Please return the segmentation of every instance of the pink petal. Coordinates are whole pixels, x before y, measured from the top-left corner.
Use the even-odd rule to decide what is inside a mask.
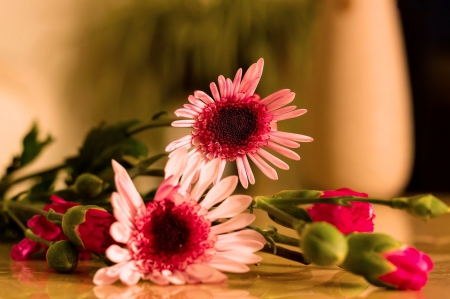
[[[271,114],[275,116],[278,115],[284,114],[285,113],[290,112],[296,109],[298,107],[296,106],[289,106],[273,111]]]
[[[115,222],[111,225],[110,230],[110,234],[115,241],[121,243],[126,244],[129,240],[131,235],[131,231],[125,226],[120,222]]]
[[[141,277],[141,273],[138,271],[134,269],[127,268],[120,272],[120,280],[126,285],[131,286],[137,284]]]
[[[290,112],[279,115],[274,116],[273,119],[275,121],[280,121],[282,120],[294,118],[302,115],[306,113],[307,112],[306,109],[298,109],[300,110],[295,110]]]
[[[232,79],[227,79],[226,82],[226,96],[227,98],[231,98],[233,95],[233,84],[231,80]]]
[[[206,209],[208,209],[217,203],[220,202],[226,198],[234,191],[236,187],[239,179],[235,176],[229,176],[221,181],[211,188],[207,195],[205,197],[200,204],[200,205]]]
[[[106,251],[106,255],[112,262],[117,263],[118,263],[129,260],[130,259],[130,255],[129,251],[117,245],[110,245]]]
[[[199,108],[200,109],[204,108],[206,105],[205,103],[198,99],[194,96],[190,95],[188,98],[188,101],[193,105]]]
[[[235,232],[226,234],[222,234],[217,236],[218,240],[217,242],[237,242],[245,240],[251,240],[256,241],[264,245],[266,242],[265,238],[259,233],[251,229],[247,229]]]
[[[240,87],[238,91],[244,93],[248,96],[254,95],[253,94],[258,84],[263,71],[264,62],[264,58],[260,58],[257,62],[257,63],[251,65],[244,76],[241,83]]]
[[[125,201],[122,196],[118,193],[117,192],[113,192],[111,196],[111,203],[113,207],[113,213],[115,218],[125,227],[130,230],[133,230],[135,227],[133,222],[134,218],[129,210],[129,206],[125,203]]]
[[[196,174],[196,172],[200,164],[202,158],[200,153],[198,152],[194,152],[194,154],[188,157],[188,161],[183,175],[180,182],[180,187],[179,192],[181,193],[187,190],[192,182]]]
[[[247,155],[256,165],[265,175],[271,179],[275,180],[279,179],[278,178],[276,170],[269,165],[257,154],[252,154],[248,153]]]
[[[154,283],[160,285],[168,285],[169,283],[169,281],[166,277],[159,273],[154,273],[150,275],[149,276],[148,278]]]
[[[237,156],[236,162],[239,178],[240,181],[242,186],[246,189],[248,188],[248,181],[246,172],[244,164],[242,157]]]
[[[249,163],[246,155],[242,157],[244,164],[244,165],[247,175],[248,179],[251,185],[255,183],[255,179]]]
[[[192,135],[186,135],[170,143],[166,146],[165,151],[170,152],[168,151],[172,151],[178,148],[180,144],[185,144],[185,141],[189,140],[189,142],[192,138]]]
[[[242,69],[240,68],[237,72],[234,79],[233,84],[234,88],[233,93],[233,95],[236,95],[238,92],[240,86],[242,74]]]
[[[196,120],[175,120],[177,121],[174,121],[170,124],[174,127],[190,127],[198,121]]]
[[[225,79],[221,74],[218,78],[219,89],[221,98],[226,97],[226,81]]]
[[[221,179],[224,172],[226,165],[226,161],[227,163],[226,159],[221,159],[220,166],[217,177],[216,178],[213,182],[215,183],[213,184],[217,184]]]
[[[195,91],[194,94],[195,97],[200,99],[201,100],[206,104],[214,103],[214,101],[209,95],[202,91]]]
[[[216,242],[215,247],[216,247],[218,251],[229,251],[233,250],[242,251],[246,251],[253,252],[261,250],[264,246],[265,245],[257,241],[251,240],[240,240],[238,241],[230,239],[228,240],[221,240]]]
[[[178,183],[179,178],[180,178],[183,173],[184,169],[185,169],[188,157],[187,156],[187,150],[185,149],[177,149],[174,154],[168,161],[166,164],[165,169],[165,179],[171,178],[170,182],[174,182]]]
[[[107,271],[108,267],[104,267],[104,268],[99,269],[95,274],[93,278],[93,283],[97,285],[108,285],[113,283],[119,279],[119,274],[120,272],[115,275],[111,275],[107,274]]]
[[[233,217],[238,214],[242,212],[248,208],[252,201],[252,197],[245,195],[233,195],[226,199],[216,208],[208,213],[205,218],[209,219],[211,221],[221,218],[228,218]]]
[[[295,160],[300,160],[300,156],[294,152],[279,145],[269,140],[268,142],[268,146],[267,147],[275,151],[288,158]]]
[[[219,170],[220,164],[220,159],[214,159],[214,160],[207,162],[205,166],[201,169],[200,175],[198,181],[194,187],[191,193],[191,198],[197,201],[198,201],[208,187],[217,176]]]
[[[256,153],[270,162],[281,169],[286,170],[288,170],[290,166],[283,161],[273,155],[261,148],[259,148]]]
[[[268,111],[269,112],[273,111],[292,102],[293,101],[295,97],[295,93],[293,92],[291,92],[285,95],[281,98],[267,105]]]
[[[211,227],[211,234],[218,235],[220,234],[229,232],[243,228],[253,222],[256,216],[253,214],[244,213],[238,215],[233,218],[230,219],[225,222]]]
[[[220,256],[234,261],[246,264],[255,264],[261,261],[262,259],[263,258],[257,255],[246,251],[232,250],[233,251],[218,252],[216,256]]]
[[[270,140],[277,143],[287,147],[293,148],[297,148],[301,146],[297,143],[293,141],[285,139],[270,135],[270,133],[269,132],[270,138]]]
[[[313,138],[310,137],[305,135],[298,134],[285,132],[277,131],[271,131],[269,134],[269,135],[274,136],[281,138],[287,139],[299,142],[309,142],[313,141]]]
[[[249,271],[250,269],[248,266],[242,263],[237,262],[224,257],[216,255],[214,255],[209,263],[209,265],[219,270],[227,272],[238,273],[244,273]]]
[[[181,285],[185,284],[185,280],[184,276],[180,271],[176,270],[171,271],[169,270],[162,270],[161,272],[164,277],[171,283],[175,285]]]
[[[130,209],[130,210],[133,217],[138,209],[142,212],[145,211],[144,203],[139,193],[134,185],[125,168],[118,163],[114,160],[112,160],[112,164],[115,175],[115,182],[116,188],[118,192],[123,198]]]
[[[290,90],[288,89],[282,89],[268,96],[261,100],[261,103],[267,105],[274,101],[279,99],[286,95],[286,94],[290,93]]]
[[[210,89],[214,99],[217,102],[219,102],[221,98],[220,99],[220,95],[216,85],[213,81],[211,84],[210,82]]]
[[[175,109],[174,114],[178,117],[183,117],[192,118],[196,118],[199,114],[199,113],[193,110],[184,108],[181,108],[176,110]]]

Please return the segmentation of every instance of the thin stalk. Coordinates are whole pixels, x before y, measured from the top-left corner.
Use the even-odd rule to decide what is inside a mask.
[[[43,171],[38,172],[30,174],[24,176],[11,181],[4,184],[4,188],[6,189],[13,185],[26,180],[30,179],[50,173],[60,170],[66,167],[67,166],[66,164],[62,164]]]
[[[35,215],[41,215],[45,217],[50,221],[62,221],[63,215],[64,214],[58,213],[51,209],[49,211],[45,211],[41,209],[25,204],[18,202],[10,201],[8,201],[5,203],[7,211],[9,209],[19,210],[31,213]]]
[[[393,207],[393,201],[384,199],[374,198],[367,198],[351,196],[345,196],[341,197],[317,198],[288,198],[266,197],[256,197],[262,199],[268,204],[274,204],[278,205],[287,204],[297,204],[295,205],[304,204],[317,204],[321,203],[336,204],[340,204],[349,205],[349,202],[355,201],[360,202],[365,202]]]
[[[133,129],[128,131],[128,135],[133,135],[148,129],[154,128],[167,126],[171,126],[171,123],[178,119],[172,118],[168,118],[170,119],[165,119],[153,120],[153,121],[149,123]]]
[[[312,262],[310,262],[305,258],[303,254],[297,251],[291,250],[280,246],[276,246],[276,248],[271,247],[271,246],[267,244],[259,251],[271,254],[290,260],[306,265],[308,265]]]
[[[10,210],[9,210],[7,206],[6,211],[6,212],[13,221],[23,230],[25,237],[26,237],[36,242],[40,243],[49,247],[53,244],[51,242],[40,237],[35,234],[23,224],[21,220]]]
[[[299,220],[293,217],[289,214],[279,209],[274,206],[269,202],[266,201],[266,197],[261,197],[257,197],[256,196],[252,207],[261,209],[274,216],[290,225],[291,225],[292,228],[296,227]]]

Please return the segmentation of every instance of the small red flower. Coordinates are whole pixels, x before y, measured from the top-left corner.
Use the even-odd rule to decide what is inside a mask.
[[[67,238],[62,231],[61,227],[49,221],[43,216],[39,215],[35,215],[28,221],[27,226],[38,236],[48,241],[52,241],[67,240]],[[45,252],[47,251],[48,247],[44,245],[26,238],[25,238],[17,244],[13,245],[10,256],[13,260],[26,260],[31,259],[31,256],[43,250],[45,257]],[[52,202],[43,208],[44,211],[48,211],[51,209],[58,213],[65,213],[66,210],[74,206],[80,205],[79,203],[67,202],[55,195],[50,198]],[[90,253],[86,251],[80,251],[80,259],[90,259]]]
[[[364,202],[351,201],[352,206],[343,206],[332,204],[315,204],[311,207],[307,209],[313,221],[323,221],[331,224],[337,227],[342,233],[346,234],[354,232],[373,232],[374,226],[373,220],[375,217],[371,204]],[[356,192],[348,188],[342,188],[335,190],[329,190],[323,191],[323,194],[319,197],[324,198],[342,196],[347,196],[368,197],[367,193],[362,193]]]
[[[63,230],[68,238],[77,246],[82,247],[94,253],[105,253],[106,250],[110,245],[117,244],[113,239],[109,233],[112,223],[116,222],[115,217],[100,207],[92,206],[77,206],[69,209],[65,214],[63,218],[62,225]]]
[[[393,271],[383,275],[378,278],[379,280],[394,286],[399,289],[406,290],[419,290],[427,283],[427,272],[431,271],[434,266],[432,261],[429,256],[423,253],[414,248],[405,246],[399,249],[385,252],[381,254],[385,258],[397,268]]]

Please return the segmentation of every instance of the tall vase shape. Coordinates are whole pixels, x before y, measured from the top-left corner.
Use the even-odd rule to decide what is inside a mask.
[[[348,187],[361,192],[368,192],[371,196],[388,197],[400,194],[404,189],[410,177],[413,155],[413,135],[412,112],[406,62],[397,8],[395,0],[328,0],[324,2],[314,56],[311,89],[306,106],[309,112],[305,118],[308,127],[304,130],[315,139],[313,143],[303,149],[303,187],[322,189],[332,189],[342,187]]]

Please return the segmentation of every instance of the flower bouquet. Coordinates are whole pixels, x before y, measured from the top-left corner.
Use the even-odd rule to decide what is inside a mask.
[[[417,290],[426,284],[428,272],[434,268],[429,256],[384,234],[374,233],[372,204],[379,204],[406,211],[413,216],[426,220],[446,214],[450,208],[431,194],[386,199],[372,198],[365,194],[346,188],[335,190],[284,190],[273,196],[256,196],[233,194],[239,183],[245,188],[256,181],[250,161],[269,178],[277,180],[277,172],[270,164],[285,170],[290,169],[288,165],[268,150],[290,159],[299,160],[298,154],[289,148],[299,148],[299,142],[311,142],[312,138],[301,134],[282,132],[277,129],[278,121],[298,117],[307,111],[289,105],[296,95],[286,88],[261,99],[255,91],[263,71],[263,59],[259,59],[243,76],[240,68],[233,80],[219,76],[218,85],[210,83],[211,95],[198,90],[188,97],[189,104],[175,111],[176,116],[188,119],[172,120],[159,113],[147,125],[132,121],[108,126],[102,125],[89,132],[77,156],[68,158],[62,164],[38,173],[17,178],[16,172],[34,160],[51,139],[39,140],[37,125],[25,136],[23,153],[12,161],[0,183],[3,240],[25,237],[13,246],[10,255],[14,261],[45,257],[50,268],[61,273],[71,273],[77,266],[78,260],[99,257],[106,262],[95,274],[92,282],[103,287],[119,280],[126,285],[135,285],[141,280],[147,280],[159,285],[175,284],[221,283],[227,280],[226,272],[243,273],[262,261],[259,251],[279,256],[305,265],[336,266],[363,277],[374,285],[388,288]],[[166,146],[168,160],[163,170],[153,165],[167,154],[148,155],[145,144],[133,136],[142,130],[171,125],[175,127],[192,127],[191,133]],[[284,235],[274,226],[263,228],[252,225],[256,217],[252,212],[261,208],[278,225],[297,231],[298,239]],[[148,193],[142,195],[132,182],[136,176],[158,176],[163,181]],[[27,180],[35,183],[26,191],[11,195],[11,186]],[[226,164],[236,162],[237,174],[222,178]],[[65,173],[65,188],[55,189],[55,182],[61,172]],[[291,249],[284,245],[295,246],[298,250]]]

